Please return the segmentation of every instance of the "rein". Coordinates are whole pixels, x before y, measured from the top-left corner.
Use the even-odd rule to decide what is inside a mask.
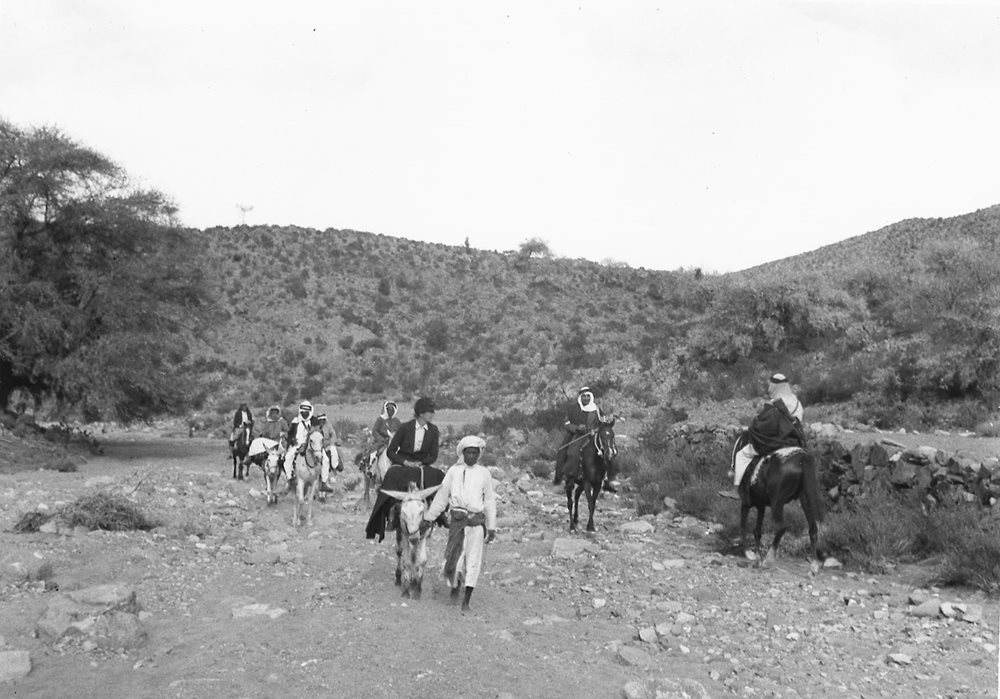
[[[563,445],[557,448],[557,451],[568,448],[571,445],[575,443],[588,438],[596,434],[597,430],[595,429],[589,431],[585,434]]]

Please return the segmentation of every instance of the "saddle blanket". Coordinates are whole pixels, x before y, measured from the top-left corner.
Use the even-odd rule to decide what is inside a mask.
[[[750,475],[750,485],[756,484],[765,462],[776,457],[783,460],[799,452],[806,452],[800,447],[792,446],[781,448],[759,459],[754,463],[751,464],[752,472]]]
[[[279,445],[277,441],[261,437],[253,440],[249,447],[248,456],[252,456],[269,451]]]

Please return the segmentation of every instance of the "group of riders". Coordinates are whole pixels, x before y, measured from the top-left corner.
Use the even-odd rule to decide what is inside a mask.
[[[342,471],[343,467],[337,448],[339,444],[335,430],[325,414],[316,412],[310,401],[304,400],[298,406],[296,415],[290,423],[284,418],[278,405],[268,408],[264,423],[256,423],[250,409],[246,403],[240,404],[233,417],[233,428],[229,441],[231,450],[243,431],[247,433],[248,448],[246,458],[249,463],[259,463],[266,454],[279,453],[281,466],[290,491],[294,483],[294,464],[297,457],[304,456],[308,450],[322,455],[320,461],[320,490],[331,493],[331,479],[333,470]]]
[[[324,413],[317,414],[312,404],[307,399],[298,405],[297,413],[289,425],[276,405],[268,408],[264,423],[256,423],[247,403],[241,404],[234,415],[230,445],[236,440],[241,430],[248,429],[251,436],[248,459],[253,462],[261,453],[280,451],[282,470],[291,487],[294,476],[294,462],[312,442],[316,451],[322,448],[321,489],[330,491],[331,471],[344,469],[339,456],[337,434]],[[735,444],[729,475],[737,489],[750,465],[759,462],[762,457],[786,447],[805,448],[806,442],[802,421],[803,407],[784,374],[774,373],[768,381],[768,400]],[[374,456],[385,454],[393,465],[421,468],[433,464],[437,457],[439,431],[431,421],[434,414],[433,401],[422,397],[414,406],[415,418],[403,424],[397,416],[398,404],[386,399],[371,429],[371,440],[368,451]],[[554,484],[560,484],[567,476],[578,472],[583,446],[602,421],[608,420],[597,404],[593,390],[587,385],[579,389],[574,405],[569,408],[563,427],[563,436],[556,453]],[[618,488],[616,461],[608,461],[603,490],[614,493]]]

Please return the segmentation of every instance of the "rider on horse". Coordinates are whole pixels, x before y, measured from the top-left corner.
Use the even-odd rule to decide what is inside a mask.
[[[232,426],[233,428],[229,440],[230,448],[235,443],[238,437],[239,433],[245,426],[249,426],[252,437],[253,433],[254,420],[252,414],[246,402],[240,404],[233,417]]]
[[[582,450],[588,435],[596,429],[599,422],[603,420],[601,412],[595,401],[593,392],[587,385],[579,390],[577,400],[570,408],[564,427],[565,433],[563,440],[557,451],[554,484],[559,485],[567,473],[574,473],[579,469]],[[617,492],[616,467],[613,462],[608,464],[608,470],[603,486],[604,491]]]
[[[323,461],[321,472],[321,489],[327,492],[332,492],[330,485],[330,476],[332,468],[342,472],[343,468],[340,462],[339,453],[336,449],[338,443],[335,428],[328,422],[326,414],[319,414],[312,417],[311,421],[312,427],[322,433]]]
[[[802,404],[792,391],[787,379],[783,374],[777,373],[771,376],[768,385],[769,398],[746,431],[740,438],[745,444],[742,448],[734,451],[733,462],[730,472],[734,485],[738,487],[746,471],[756,457],[766,455],[784,447],[796,446],[804,448],[806,442],[802,425],[803,409]]]

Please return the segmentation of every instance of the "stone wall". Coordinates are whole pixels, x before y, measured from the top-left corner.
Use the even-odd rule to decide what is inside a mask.
[[[963,502],[973,502],[1000,509],[1000,459],[993,457],[981,461],[959,453],[950,453],[928,446],[909,448],[883,435],[873,434],[870,439],[850,446],[837,437],[839,429],[832,425],[813,423],[806,428],[809,447],[818,462],[820,483],[834,507],[873,490],[894,490],[914,492],[928,506],[947,505]],[[728,464],[732,446],[742,427],[734,425],[718,426],[685,424],[672,428],[669,441],[671,451],[687,460],[716,461],[723,458]]]

